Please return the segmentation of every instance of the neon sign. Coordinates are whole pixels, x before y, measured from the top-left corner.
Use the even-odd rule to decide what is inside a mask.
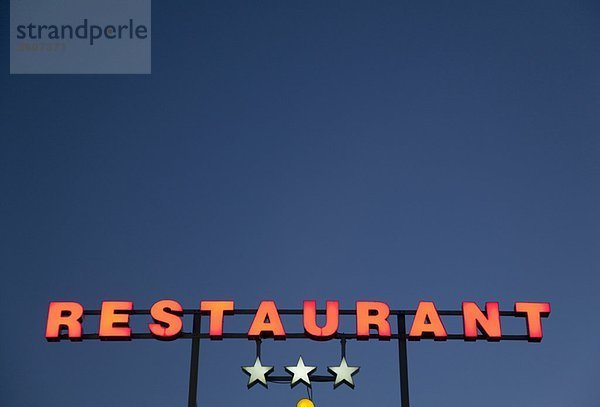
[[[550,315],[551,308],[549,302],[515,302],[512,311],[501,311],[498,302],[486,302],[483,308],[474,302],[463,302],[460,310],[439,310],[432,301],[421,301],[415,310],[391,309],[388,304],[378,301],[357,301],[353,309],[340,309],[339,301],[325,301],[325,309],[318,309],[315,300],[304,301],[301,309],[279,309],[272,300],[262,301],[256,309],[237,308],[232,300],[201,301],[198,308],[184,309],[180,303],[171,299],[163,299],[154,303],[150,309],[135,309],[132,301],[103,301],[99,310],[85,309],[79,302],[50,302],[48,310],[45,337],[50,342],[60,341],[156,339],[160,340],[191,339],[192,345],[188,407],[196,407],[197,393],[199,348],[201,340],[243,339],[257,341],[256,354],[250,363],[240,368],[248,377],[248,389],[258,384],[267,387],[269,383],[288,383],[293,387],[301,383],[310,389],[313,382],[331,382],[334,389],[344,385],[354,389],[354,377],[361,368],[348,362],[345,343],[349,340],[367,341],[371,339],[398,340],[401,406],[409,407],[408,384],[407,341],[417,341],[429,339],[436,341],[458,340],[471,341],[481,340],[496,341],[509,340],[539,342],[543,339],[542,319]],[[307,363],[300,355],[295,365],[285,365],[284,370],[289,376],[272,375],[276,367],[263,364],[261,357],[261,344],[266,337],[277,340],[296,339],[308,339],[316,341],[340,340],[341,349],[340,363],[327,366],[328,375],[316,374],[317,367]],[[251,316],[252,320],[244,332],[230,332],[225,329],[228,319],[239,315]],[[507,317],[522,318],[525,334],[508,334],[503,331],[502,320]],[[145,332],[132,332],[130,321],[140,315],[150,316]],[[460,317],[462,321],[462,333],[449,333],[444,323],[446,318]],[[341,316],[354,318],[354,332],[340,332]],[[301,320],[292,331],[281,317],[291,315],[300,316]],[[99,316],[98,328],[88,334],[89,324],[84,322],[85,316]],[[187,330],[184,324],[184,315],[193,315],[193,326]],[[303,407],[315,407],[311,399],[301,399],[297,405]],[[200,322],[208,318],[208,328],[202,333]],[[411,324],[407,324],[407,317],[412,317]],[[318,315],[325,316],[319,322]],[[396,329],[392,330],[394,318]]]
[[[93,339],[110,340],[128,340],[133,338],[129,322],[134,311],[132,301],[103,301],[99,313],[100,319],[97,336],[84,336],[83,331],[83,317],[86,312],[81,304],[76,302],[50,302],[45,335],[48,341]],[[463,320],[462,340],[478,340],[483,335],[487,340],[498,341],[503,339],[499,302],[487,302],[483,311],[475,302],[463,302],[460,314]],[[389,318],[394,313],[386,303],[374,301],[356,301],[354,313],[357,339],[364,340],[375,338],[382,340],[390,339],[392,335]],[[149,314],[153,320],[148,326],[148,332],[157,339],[170,340],[178,338],[183,332],[183,307],[176,300],[159,300],[150,307]],[[340,310],[338,301],[326,301],[325,322],[322,326],[317,323],[317,301],[304,301],[302,311],[303,329],[308,338],[316,340],[330,340],[338,334]],[[449,337],[441,316],[449,312],[440,313],[433,302],[421,301],[414,312],[408,310],[407,314],[415,314],[408,336],[409,341],[429,338],[442,341]],[[269,338],[286,339],[287,334],[278,309],[274,301],[262,301],[257,309],[247,332],[247,339]],[[514,312],[506,314],[524,318],[528,341],[541,341],[543,337],[542,318],[550,315],[550,304],[546,302],[515,302]],[[234,301],[201,301],[199,309],[185,311],[208,316],[209,322],[208,335],[210,339],[223,339],[226,316],[236,313]]]

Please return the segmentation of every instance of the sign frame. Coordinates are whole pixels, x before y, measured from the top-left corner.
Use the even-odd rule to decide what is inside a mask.
[[[329,315],[329,300],[327,309],[317,309],[314,301],[305,301],[303,309],[277,309],[273,301],[263,301],[259,308],[245,308],[235,309],[232,302],[209,301],[205,303],[227,304],[226,310],[221,309],[219,313],[221,330],[217,336],[212,331],[212,314],[203,301],[200,309],[170,309],[169,315],[177,315],[180,319],[185,315],[193,315],[192,331],[185,332],[181,324],[179,334],[164,340],[191,339],[191,352],[189,374],[188,407],[197,407],[200,346],[202,340],[242,339],[256,342],[256,357],[260,358],[262,341],[266,338],[281,340],[306,339],[321,341],[339,340],[341,345],[341,357],[345,361],[346,351],[346,342],[350,340],[364,341],[369,339],[396,340],[398,347],[399,382],[401,407],[409,407],[408,354],[408,342],[431,339],[438,341],[455,340],[519,341],[540,342],[542,338],[541,319],[550,316],[550,304],[546,302],[516,302],[514,311],[500,311],[497,302],[487,302],[483,311],[473,302],[463,302],[462,310],[437,310],[432,302],[422,301],[417,309],[390,309],[388,305],[382,302],[358,301],[355,309],[339,309],[339,303],[335,301],[338,321],[340,316],[360,316],[365,320],[379,312],[379,320],[395,319],[396,331],[390,330],[383,335],[375,335],[370,333],[374,327],[367,324],[353,333],[334,332],[322,338],[316,338],[307,331],[287,333],[283,335],[263,335],[261,330],[256,336],[249,332],[222,332],[224,315],[253,315],[264,315],[262,304],[268,302],[272,311],[276,312],[277,316],[286,315],[306,316],[307,304],[316,322],[316,315]],[[430,306],[435,318],[444,317],[463,317],[465,331],[461,334],[447,333],[443,336],[414,336],[407,329],[406,316],[414,316],[412,331],[416,318],[422,318],[426,325],[433,323],[423,304]],[[47,327],[47,341],[74,340],[104,340],[159,339],[154,333],[129,332],[121,338],[108,338],[97,333],[83,333],[79,325],[79,337],[74,338],[62,332],[63,327],[57,324],[58,333],[54,330],[53,336],[48,337],[49,321]],[[115,319],[114,327],[111,322],[109,328],[117,331],[128,328],[127,322],[130,315],[154,315],[151,309],[134,309],[131,301],[115,302],[106,301],[111,305],[111,315]],[[493,318],[489,315],[495,316],[498,328],[502,317],[526,317],[528,334],[487,333],[492,330],[482,325]],[[75,305],[81,313],[80,325],[84,316],[102,316],[102,309],[83,309],[79,303],[61,303]],[[537,307],[533,312],[537,313],[538,333],[531,333],[530,305]],[[270,376],[265,379],[270,382],[292,382],[293,378],[285,376]],[[334,376],[311,376],[311,382],[333,382]],[[211,318],[211,328],[207,333],[201,331],[203,317]],[[466,322],[466,312],[476,312],[469,317],[470,323],[468,327]],[[114,310],[115,304],[124,304],[126,309]],[[178,303],[172,300],[160,300],[173,303],[180,307]],[[369,303],[373,308],[359,306]],[[50,304],[49,322],[52,306],[54,302]],[[101,317],[100,325],[102,330],[103,325]],[[381,315],[382,308],[386,314]]]

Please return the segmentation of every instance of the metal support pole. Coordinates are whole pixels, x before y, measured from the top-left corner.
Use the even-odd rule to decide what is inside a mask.
[[[188,407],[197,407],[197,393],[198,381],[199,359],[200,342],[201,322],[201,313],[195,313],[193,318],[192,343],[189,383]]]
[[[401,407],[409,407],[409,396],[408,373],[407,346],[406,324],[405,315],[403,314],[398,314],[398,333],[399,357],[400,379],[401,401]]]
[[[261,358],[261,344],[262,342],[260,338],[257,338],[256,341],[256,356],[257,358]]]

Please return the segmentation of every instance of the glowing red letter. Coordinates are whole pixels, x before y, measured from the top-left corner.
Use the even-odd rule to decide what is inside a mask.
[[[389,339],[391,335],[391,331],[390,326],[387,320],[389,316],[390,312],[389,306],[382,302],[374,302],[356,301],[356,332],[358,339],[368,339],[370,336],[370,329],[373,328],[377,329],[379,339]]]
[[[437,340],[443,340],[447,339],[447,333],[433,302],[427,302],[421,301],[417,309],[409,335],[409,339],[419,339],[426,336],[432,336]]]
[[[248,333],[249,338],[258,338],[266,334],[271,334],[276,338],[284,339],[286,334],[274,301],[262,301],[257,311]]]
[[[83,309],[82,305],[76,302],[50,302],[49,306],[46,331],[45,337],[49,341],[58,341],[60,334],[62,328],[67,328],[68,338],[72,340],[76,340],[81,339],[82,333],[81,319],[82,319],[84,309]]]
[[[529,340],[532,341],[538,342],[542,340],[543,336],[541,317],[547,317],[550,313],[550,303],[524,302],[517,302],[515,305],[515,311],[520,314],[524,315],[526,317]]]
[[[326,301],[326,324],[322,328],[317,325],[316,301],[304,301],[303,314],[304,326],[305,332],[313,338],[322,340],[329,339],[337,333],[339,322],[339,305],[338,301]]]
[[[212,340],[222,338],[223,332],[223,325],[224,315],[233,311],[234,309],[234,301],[201,301],[200,309],[204,312],[208,312],[210,321],[209,334]]]
[[[482,329],[482,334],[486,335],[489,340],[500,340],[502,335],[500,321],[499,304],[496,302],[488,302],[485,306],[485,315],[474,302],[462,302],[463,318],[463,323],[465,340],[476,340],[478,336],[478,328]]]
[[[103,301],[101,309],[99,335],[101,339],[129,339],[131,335],[131,330],[128,325],[129,319],[129,314],[126,312],[133,310],[133,303],[129,301]]]
[[[148,324],[149,329],[151,333],[160,339],[174,339],[181,333],[183,324],[181,317],[183,310],[182,306],[177,301],[171,300],[160,300],[153,305],[150,311],[150,314],[155,322]]]

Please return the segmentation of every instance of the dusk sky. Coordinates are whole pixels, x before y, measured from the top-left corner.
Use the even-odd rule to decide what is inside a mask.
[[[0,406],[186,406],[191,341],[70,342],[48,343],[44,336],[49,301],[76,301],[97,310],[103,300],[132,300],[136,308],[147,309],[158,299],[175,298],[186,308],[197,308],[201,300],[233,299],[240,308],[255,308],[262,299],[273,299],[280,308],[301,308],[304,299],[339,300],[343,308],[353,308],[356,300],[383,300],[395,309],[414,309],[421,300],[434,301],[439,309],[460,309],[461,301],[498,301],[502,310],[512,310],[515,301],[549,301],[553,307],[541,343],[507,342],[420,341],[408,343],[411,407],[466,406],[594,407],[600,405],[600,330],[598,296],[600,281],[600,2],[596,1],[225,1],[152,2],[152,73],[148,75],[9,75],[9,49],[0,47],[4,73],[0,77],[1,284]],[[239,367],[254,363],[254,343],[246,339],[201,343],[198,406],[295,406],[306,387],[277,384],[246,389],[247,377]],[[321,382],[313,385],[315,406],[400,406],[397,343],[372,340],[347,344],[348,363],[361,366],[354,390]],[[301,355],[322,374],[339,360],[339,342],[264,341],[263,363],[275,366],[278,376]],[[8,44],[8,0],[0,1],[0,42]],[[507,333],[526,333],[524,319],[506,319]],[[249,318],[228,318],[226,330],[248,330]],[[283,321],[290,333],[302,331],[302,319],[290,316]],[[147,316],[132,318],[135,331],[146,332]],[[460,318],[444,320],[451,333],[461,333]],[[97,332],[97,318],[85,318],[84,332]],[[352,319],[344,316],[342,330],[353,331]],[[191,330],[191,319],[185,318],[185,331]]]

